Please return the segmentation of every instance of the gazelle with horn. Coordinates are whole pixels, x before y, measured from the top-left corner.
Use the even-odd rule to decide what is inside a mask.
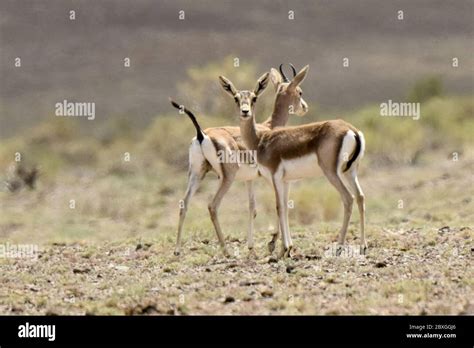
[[[234,180],[246,181],[249,201],[249,221],[247,237],[248,248],[252,251],[254,246],[253,234],[254,230],[254,220],[256,216],[256,204],[253,181],[261,175],[255,162],[251,163],[232,163],[220,161],[219,153],[244,152],[244,157],[248,158],[253,156],[247,150],[242,139],[239,127],[215,127],[202,130],[193,113],[181,105],[171,100],[172,105],[189,116],[196,129],[197,135],[192,140],[189,150],[189,161],[188,184],[184,199],[180,208],[179,221],[175,255],[180,255],[183,226],[190,200],[197,190],[202,180],[209,171],[213,171],[218,175],[219,187],[208,207],[211,218],[220,244],[225,254],[228,255],[218,217],[218,210],[223,198],[230,188]],[[282,95],[276,98],[274,112],[264,123],[254,125],[260,131],[267,130],[286,125],[290,115],[290,109],[298,107],[293,103],[298,103],[307,109],[307,105],[299,94],[297,100]],[[240,106],[242,112],[252,115],[259,96],[265,89],[268,83],[268,79],[259,79],[259,82],[253,91],[247,90],[237,90],[231,86],[228,92],[232,94],[236,103]],[[277,220],[273,236],[267,246],[272,253],[279,233],[279,220]],[[280,65],[280,73],[272,67],[271,72],[275,80],[287,80]],[[294,75],[296,72],[295,68],[291,65]]]
[[[289,256],[293,245],[290,234],[288,219],[288,205],[289,185],[291,181],[318,175],[321,171],[340,194],[344,209],[343,223],[339,236],[337,254],[342,250],[352,210],[353,200],[353,193],[356,197],[360,216],[360,253],[365,253],[367,247],[364,234],[365,222],[365,199],[357,177],[357,170],[365,149],[365,141],[362,132],[343,120],[330,120],[292,127],[281,127],[271,130],[257,128],[254,114],[245,112],[245,108],[240,105],[240,128],[243,140],[247,148],[256,152],[260,172],[271,177],[275,193],[277,213],[279,218],[283,244],[280,257]],[[274,75],[270,74],[272,80],[277,90],[275,108],[282,98],[297,100],[301,93],[300,85],[306,76],[309,67],[305,66],[290,82],[283,82]],[[222,85],[225,91],[235,98],[235,88],[227,78],[221,76],[221,81],[226,81]],[[298,113],[306,112],[301,104],[294,111]],[[258,85],[268,78],[268,73],[260,78]]]

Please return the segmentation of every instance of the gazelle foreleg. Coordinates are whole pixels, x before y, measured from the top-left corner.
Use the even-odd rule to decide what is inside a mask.
[[[246,183],[248,192],[249,206],[249,222],[247,240],[248,247],[249,251],[252,251],[254,247],[254,220],[256,217],[257,212],[256,209],[256,204],[254,188],[254,184],[252,180],[248,180]]]
[[[360,218],[360,254],[363,255],[366,253],[367,248],[367,244],[365,238],[365,197],[363,192],[360,186],[357,175],[357,166],[345,173],[344,172],[344,176],[348,184],[352,191],[355,195],[358,207]]]
[[[292,249],[293,244],[289,230],[289,199],[290,187],[290,183],[285,181],[284,182],[284,201],[286,209],[285,210],[286,215],[285,217],[287,225],[287,237],[289,241],[290,246]]]
[[[267,245],[270,255],[274,252],[277,240],[281,234],[280,221],[278,214],[274,217],[276,218],[274,230],[272,232],[272,237],[270,241],[269,241]],[[273,182],[271,177],[267,172],[263,172],[261,173],[266,182],[273,187]]]
[[[270,254],[274,252],[276,242],[278,238],[281,233],[280,221],[278,215],[277,218],[274,232],[271,240],[268,244],[268,249],[270,253]],[[286,218],[288,222],[288,212],[289,196],[289,192],[290,184],[285,182],[284,185],[284,199],[286,203],[285,203],[287,207],[287,216]],[[292,243],[291,236],[289,236],[290,240],[290,244],[292,245]]]

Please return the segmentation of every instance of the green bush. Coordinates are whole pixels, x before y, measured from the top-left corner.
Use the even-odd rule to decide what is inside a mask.
[[[408,95],[408,102],[417,102],[421,103],[426,101],[434,97],[438,97],[442,95],[442,82],[440,77],[436,76],[431,76],[417,81]]]

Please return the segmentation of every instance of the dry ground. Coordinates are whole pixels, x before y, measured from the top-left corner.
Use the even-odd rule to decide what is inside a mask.
[[[221,214],[232,257],[226,260],[220,252],[203,201],[208,199],[213,184],[204,185],[190,209],[182,255],[178,258],[172,254],[175,237],[177,202],[183,191],[184,178],[180,177],[175,190],[158,183],[127,182],[130,192],[125,188],[97,197],[102,182],[96,180],[76,186],[62,183],[16,194],[1,193],[4,211],[1,221],[1,241],[13,243],[37,243],[41,247],[38,259],[0,258],[0,314],[474,314],[473,249],[473,198],[472,171],[474,162],[463,157],[458,163],[445,158],[429,159],[417,166],[375,168],[363,171],[361,181],[367,195],[369,252],[365,257],[357,254],[358,220],[356,209],[348,236],[349,247],[345,255],[335,258],[332,252],[340,222],[340,206],[335,192],[322,179],[294,185],[292,197],[296,202],[290,220],[296,251],[293,259],[272,263],[265,247],[270,235],[267,226],[273,215],[271,193],[263,182],[259,187],[259,212],[256,235],[256,257],[249,257],[245,243],[246,203],[243,183],[237,184],[223,205]],[[69,216],[58,207],[62,201],[61,195],[78,197],[79,203],[87,198],[105,211],[103,217],[96,216],[84,207],[79,216]],[[309,211],[307,201],[319,202],[316,193],[321,191],[326,203],[337,202],[330,212],[317,205],[313,215]],[[134,215],[134,207],[141,204],[140,214]],[[101,198],[113,206],[102,207]]]

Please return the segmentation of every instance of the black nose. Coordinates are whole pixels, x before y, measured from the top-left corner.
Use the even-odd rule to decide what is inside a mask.
[[[249,113],[249,110],[242,110],[242,112],[245,116],[246,115]]]

